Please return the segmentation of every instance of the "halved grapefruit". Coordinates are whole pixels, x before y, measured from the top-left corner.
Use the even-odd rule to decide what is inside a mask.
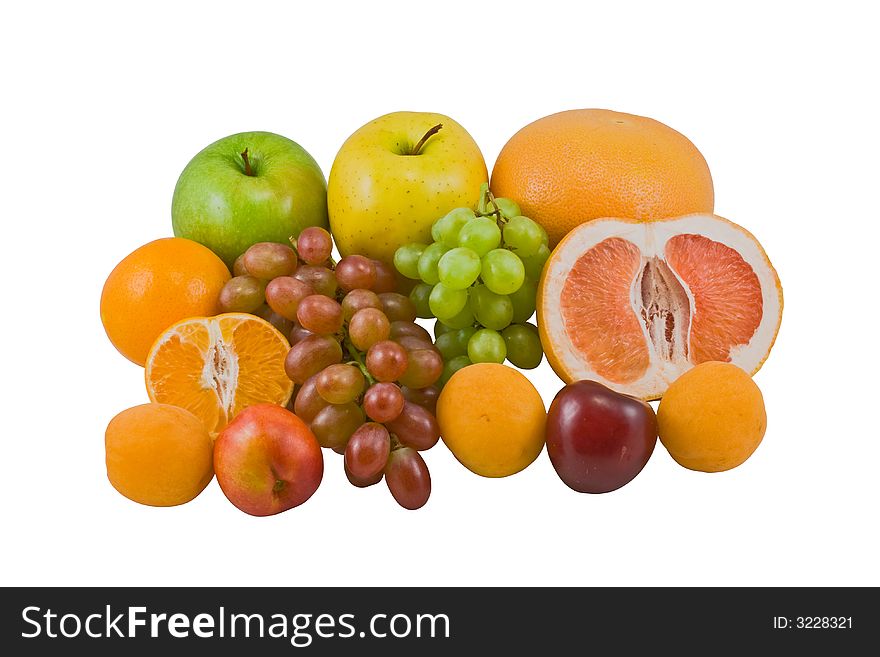
[[[645,399],[659,399],[672,381],[696,364],[707,361],[731,361],[753,375],[768,356],[779,328],[783,305],[782,289],[777,273],[757,239],[739,225],[712,214],[695,214],[645,223],[629,219],[599,219],[578,226],[558,244],[544,268],[538,293],[537,316],[542,343],[551,366],[566,383],[584,379],[592,379],[619,391]]]

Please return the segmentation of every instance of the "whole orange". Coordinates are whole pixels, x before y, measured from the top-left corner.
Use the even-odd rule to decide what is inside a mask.
[[[190,240],[176,237],[159,239],[142,246],[124,258],[108,276],[101,295],[100,312],[104,328],[113,345],[128,359],[143,367],[153,342],[167,328],[180,320],[195,316],[212,316],[219,312],[218,300],[220,291],[230,278],[230,273],[223,261],[205,246]]]
[[[130,408],[120,413],[111,420],[106,430],[105,441],[107,474],[112,485],[124,496],[142,504],[154,506],[172,506],[185,503],[193,499],[206,487],[213,477],[213,441],[199,419],[188,411],[171,405],[151,403]]]
[[[503,477],[514,474],[524,469],[536,459],[544,445],[546,414],[541,396],[529,380],[517,370],[497,363],[479,363],[458,370],[444,386],[437,403],[437,417],[444,443],[462,464],[475,473],[487,477]]]
[[[705,472],[720,472],[739,466],[749,458],[761,443],[767,427],[767,417],[762,393],[748,373],[729,362],[706,361],[685,372],[670,385],[661,400],[657,414],[659,438],[670,454],[679,464],[689,469]]]
[[[491,189],[495,195],[511,198],[519,204],[524,214],[541,224],[548,233],[552,249],[574,226],[601,217],[649,220],[701,212],[712,213],[714,209],[714,190],[710,172],[704,157],[686,137],[664,124],[650,118],[600,109],[581,109],[561,112],[540,119],[522,128],[504,146],[496,161],[491,178]]]

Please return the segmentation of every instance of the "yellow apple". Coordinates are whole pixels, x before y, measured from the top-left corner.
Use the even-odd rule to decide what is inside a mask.
[[[431,243],[430,230],[433,223],[449,211],[460,206],[475,207],[479,199],[480,185],[489,178],[481,150],[467,131],[451,118],[440,114],[420,112],[396,112],[379,117],[360,128],[345,141],[335,159],[330,172],[328,187],[328,206],[331,229],[341,255],[359,254],[391,263],[394,253],[400,246],[414,242]]]

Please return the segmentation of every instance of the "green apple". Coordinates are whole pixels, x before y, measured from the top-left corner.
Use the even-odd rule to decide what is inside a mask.
[[[459,206],[475,207],[480,195],[480,185],[488,179],[485,162],[478,146],[466,130],[451,118],[440,114],[419,112],[395,112],[378,118],[361,127],[345,141],[335,159],[329,176],[328,197],[331,229],[341,255],[360,254],[391,264],[394,252],[401,246],[413,242],[429,243],[431,224],[451,210]]]
[[[231,267],[235,259],[252,244],[264,241],[286,243],[307,226],[328,226],[326,181],[318,164],[299,144],[285,137],[268,132],[245,132],[223,138],[206,147],[189,162],[178,179],[172,199],[172,220],[174,235],[199,242],[211,249]]]

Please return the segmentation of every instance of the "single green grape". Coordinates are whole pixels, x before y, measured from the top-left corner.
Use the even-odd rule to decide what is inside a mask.
[[[440,242],[441,240],[440,235],[442,234],[448,215],[444,215],[433,223],[431,227],[431,237],[434,242]]]
[[[476,215],[470,208],[460,207],[451,211],[435,223],[432,227],[432,237],[435,242],[441,242],[450,247],[457,246],[459,234],[462,227],[474,219]]]
[[[509,297],[505,295],[500,295],[493,292],[484,285],[478,285],[470,289],[469,302],[469,307],[475,319],[484,327],[500,331],[510,324],[513,314],[513,306]]]
[[[533,280],[526,277],[519,289],[508,295],[513,307],[512,323],[522,323],[530,319],[535,311],[536,307],[537,283]]]
[[[549,244],[549,237],[546,231],[542,225],[535,222],[538,226],[541,232],[542,238],[541,240],[543,245],[548,246]]]
[[[393,258],[394,265],[398,272],[407,278],[416,280],[420,279],[418,268],[418,263],[421,256],[427,245],[420,243],[412,243],[400,247],[396,251]]]
[[[507,359],[515,366],[522,369],[534,369],[541,363],[543,356],[543,351],[537,328],[530,324],[517,323],[509,326],[501,333],[506,346]]]
[[[476,280],[480,274],[481,268],[481,259],[473,250],[463,247],[456,247],[443,254],[438,264],[438,274],[440,282],[451,289],[463,290],[471,286]]]
[[[505,341],[501,334],[492,329],[484,328],[475,332],[468,342],[468,358],[474,363],[486,362],[503,363],[507,354],[507,350]]]
[[[473,326],[467,326],[455,332],[458,351],[462,354],[467,354],[467,345],[470,339],[478,329]]]
[[[442,321],[438,319],[434,324],[433,330],[435,339],[439,339],[440,335],[457,330],[447,326]]]
[[[477,217],[461,228],[458,238],[458,245],[472,250],[480,257],[499,246],[501,241],[501,230],[493,219],[486,217]]]
[[[439,281],[438,264],[440,259],[450,248],[438,242],[435,242],[425,248],[420,257],[418,263],[418,270],[419,276],[423,282],[432,285],[436,285]]]
[[[505,249],[494,249],[483,256],[481,267],[481,277],[487,288],[496,294],[505,295],[515,292],[522,285],[525,275],[525,270],[522,260],[514,253]]]
[[[495,202],[504,217],[511,218],[521,215],[521,211],[519,205],[511,199],[503,197],[495,197]]]
[[[434,286],[429,296],[429,305],[432,315],[440,319],[448,319],[457,315],[466,305],[468,301],[468,292],[464,289],[456,289],[450,288],[441,282]]]
[[[541,228],[537,223],[526,217],[518,215],[510,219],[503,229],[504,244],[520,257],[526,257],[534,255],[541,246],[544,235]]]
[[[526,276],[534,280],[539,280],[545,263],[549,258],[551,253],[547,245],[542,244],[537,253],[532,256],[522,258]]]
[[[464,308],[455,316],[441,321],[448,327],[451,329],[461,329],[474,325],[475,319],[469,304],[466,304]]]
[[[433,287],[425,283],[420,283],[414,287],[410,294],[410,298],[416,309],[416,315],[420,318],[429,318],[433,316],[430,309],[429,300]]]
[[[470,338],[476,331],[477,329],[471,326],[456,330],[451,330],[436,339],[435,345],[443,357],[444,361],[448,361],[456,357],[467,354],[467,345]]]
[[[442,388],[457,371],[472,364],[471,361],[467,355],[459,355],[446,362],[445,362],[442,374],[438,382],[439,386]]]
[[[444,361],[447,362],[457,356],[461,355],[458,344],[458,331],[451,330],[438,337],[435,341],[435,346],[439,351]]]

